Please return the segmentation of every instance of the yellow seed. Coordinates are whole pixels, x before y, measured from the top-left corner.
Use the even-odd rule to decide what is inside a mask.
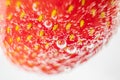
[[[29,67],[33,67],[34,65],[35,64],[31,61],[27,61],[27,64]]]
[[[68,8],[67,12],[70,13],[73,11],[74,7],[73,5],[70,5]]]
[[[27,59],[29,57],[25,54],[24,54],[21,56],[25,59]]]
[[[84,6],[85,4],[85,0],[81,0],[81,5]]]
[[[38,50],[39,46],[40,45],[35,45],[34,48],[34,50]]]
[[[41,15],[43,14],[39,15],[38,20],[40,23],[43,19],[43,15]]]
[[[5,4],[6,6],[10,6],[11,5],[11,1],[10,0],[6,0]]]
[[[32,39],[32,35],[28,35],[27,37],[27,41],[30,41]]]
[[[49,43],[46,43],[45,46],[45,48],[48,48],[49,47]]]
[[[11,12],[7,17],[8,20],[11,20],[13,16],[13,14]]]
[[[92,36],[93,36],[93,34],[95,30],[92,28],[90,28],[90,30],[89,35]]]
[[[32,53],[31,55],[34,59],[37,55],[37,53]]]
[[[22,59],[18,59],[17,63],[19,64],[23,64],[24,62],[24,60]]]
[[[20,15],[20,18],[24,18],[26,14],[23,10]]]
[[[83,27],[85,23],[85,21],[84,20],[80,20],[80,27]]]
[[[16,7],[19,8],[21,7],[21,2],[19,1],[16,2]]]
[[[107,27],[110,27],[110,21],[107,21],[106,25],[107,23]]]
[[[57,12],[57,10],[55,9],[53,10],[52,11],[51,16],[54,17],[56,16]]]
[[[10,27],[7,27],[7,31],[6,29],[7,33],[10,33],[11,29]]]
[[[71,23],[67,23],[66,28],[66,30],[69,30],[71,27]]]
[[[95,9],[91,9],[91,13],[93,17],[96,15],[96,10]]]
[[[15,30],[18,31],[20,27],[18,26],[20,25],[16,25]]]
[[[115,1],[113,0],[111,0],[111,5],[114,6],[115,5]]]
[[[39,35],[41,38],[44,34],[44,31],[42,29],[39,33]]]
[[[32,27],[32,23],[28,23],[27,26],[27,30],[28,30]]]
[[[19,37],[17,37],[17,42],[19,42],[21,38]]]
[[[101,12],[100,16],[101,18],[105,18],[105,12]]]
[[[54,31],[57,30],[58,26],[58,24],[57,24],[55,25],[54,25],[52,30]]]
[[[77,42],[81,45],[82,44],[82,40],[81,39]]]
[[[70,40],[74,40],[75,37],[74,34],[71,34],[69,37]]]
[[[20,51],[21,48],[17,46],[16,49],[16,51]]]
[[[28,50],[29,49],[25,44],[24,49],[24,50]]]
[[[56,56],[60,53],[57,51],[56,51],[54,52],[54,56]]]
[[[13,42],[12,37],[11,39],[10,37],[8,42],[11,44]]]

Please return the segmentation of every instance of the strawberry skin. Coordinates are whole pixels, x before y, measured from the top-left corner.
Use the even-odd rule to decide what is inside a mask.
[[[35,71],[42,72],[48,74],[52,74],[59,73],[72,68],[77,64],[81,64],[81,63],[86,61],[92,56],[107,43],[110,38],[114,32],[114,31],[116,27],[116,20],[118,12],[119,12],[118,7],[118,3],[120,3],[120,1],[116,0],[63,0],[43,0],[26,0],[28,1],[22,0],[0,0],[1,1],[0,12],[0,31],[3,44],[4,50],[7,56],[13,63],[23,67],[23,68],[28,69]]]

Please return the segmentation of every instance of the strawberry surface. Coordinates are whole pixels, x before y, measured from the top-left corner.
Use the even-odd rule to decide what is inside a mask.
[[[86,61],[97,52],[106,43],[107,43],[111,36],[113,34],[116,27],[116,20],[118,12],[118,6],[119,0],[26,0],[0,0],[2,5],[1,7],[0,5],[0,23],[2,39],[4,50],[5,52],[8,57],[13,63],[23,67],[23,68],[35,71],[39,71],[48,74],[52,74],[59,73],[72,68],[76,65]]]

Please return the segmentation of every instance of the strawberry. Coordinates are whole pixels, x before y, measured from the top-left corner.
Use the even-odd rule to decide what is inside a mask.
[[[67,69],[72,69],[76,64],[80,64],[86,61],[92,56],[98,52],[98,50],[102,48],[108,41],[112,35],[116,27],[116,20],[118,12],[119,12],[118,7],[118,3],[120,3],[120,1],[116,0],[45,0],[27,0],[29,1],[21,0],[0,0],[1,1],[0,12],[0,18],[1,36],[3,44],[4,50],[7,56],[13,63],[18,65],[26,69],[28,69],[34,71],[39,71],[48,74],[53,74],[62,72],[66,70]]]

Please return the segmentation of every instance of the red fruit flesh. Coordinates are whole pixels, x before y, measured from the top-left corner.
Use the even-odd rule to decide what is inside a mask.
[[[77,64],[81,64],[81,63],[86,61],[87,60],[97,52],[110,38],[114,31],[118,12],[118,4],[120,1],[116,0],[63,0],[65,1],[57,0],[49,0],[45,1],[41,0],[28,0],[27,2],[24,0],[0,0],[3,4],[0,8],[1,17],[0,18],[0,25],[2,33],[1,34],[3,39],[2,40],[4,46],[5,52],[9,59],[14,63],[32,70],[39,71],[49,74],[52,74],[62,72],[66,69],[68,68],[72,68]],[[6,14],[3,14],[1,10],[4,10]],[[4,5],[4,9],[3,8]]]

